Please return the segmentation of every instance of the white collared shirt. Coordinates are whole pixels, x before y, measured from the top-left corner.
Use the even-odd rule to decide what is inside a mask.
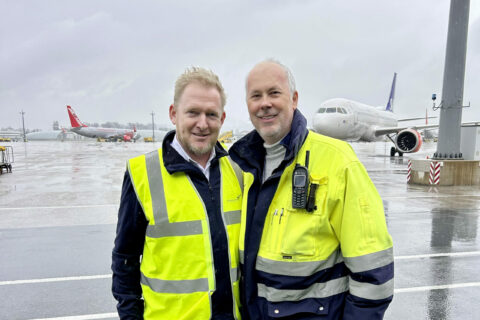
[[[171,144],[172,147],[187,161],[194,164],[195,165],[200,169],[207,179],[208,180],[209,180],[210,174],[210,168],[212,159],[216,156],[215,148],[213,148],[209,159],[206,164],[205,168],[204,168],[197,162],[191,158],[181,145],[178,140],[176,134],[175,134],[174,138]]]

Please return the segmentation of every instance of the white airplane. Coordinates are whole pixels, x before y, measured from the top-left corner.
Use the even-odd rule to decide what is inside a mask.
[[[405,153],[411,153],[416,152],[420,149],[422,142],[421,136],[417,129],[438,127],[438,125],[427,125],[398,127],[398,122],[401,121],[424,119],[425,118],[398,119],[393,112],[393,106],[396,78],[395,72],[388,102],[386,107],[374,107],[354,101],[340,98],[331,99],[326,101],[321,104],[313,119],[313,130],[321,134],[342,140],[353,141],[364,141],[369,142],[379,140],[386,135],[396,146],[391,148],[390,155],[394,157],[397,152],[401,156]]]
[[[136,128],[133,129],[102,128],[104,127],[89,127],[82,123],[74,111],[72,107],[67,105],[67,109],[71,124],[71,128],[70,130],[80,135],[92,138],[101,138],[112,141],[121,140],[126,141],[136,141],[141,135],[137,133]]]

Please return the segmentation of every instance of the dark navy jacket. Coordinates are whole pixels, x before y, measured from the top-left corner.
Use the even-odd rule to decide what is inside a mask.
[[[299,110],[295,110],[290,132],[280,143],[287,148],[284,159],[278,168],[274,170],[272,176],[262,183],[265,155],[264,142],[255,129],[233,145],[229,150],[231,158],[240,166],[243,171],[253,173],[254,181],[248,194],[248,199],[244,251],[244,263],[241,267],[242,275],[240,287],[243,308],[242,313],[244,319],[275,319],[272,308],[264,298],[258,296],[257,287],[259,280],[259,271],[255,269],[257,254],[259,249],[266,215],[285,167],[291,164],[304,142],[308,134],[306,126],[306,120]],[[362,299],[346,293],[342,293],[328,298],[328,302],[313,298],[300,301],[280,302],[283,308],[289,310],[291,315],[281,319],[350,319],[367,320],[382,319],[391,298],[375,301]],[[294,277],[278,276],[268,284],[279,288],[300,289],[294,287],[301,281],[300,277]],[[348,275],[348,269],[341,263],[326,271],[329,277],[340,277]],[[322,312],[318,312],[319,308],[324,302],[334,309],[343,311],[335,314],[329,313],[321,307]],[[323,282],[326,274],[319,274],[314,281]],[[387,277],[393,277],[393,263],[392,270],[385,270]],[[269,276],[262,275],[263,280]],[[305,282],[306,287],[311,285]]]
[[[227,237],[220,209],[220,174],[219,159],[228,154],[218,142],[215,147],[216,156],[212,160],[210,170],[210,181],[208,181],[200,169],[193,164],[188,162],[171,147],[175,131],[171,131],[166,136],[162,145],[162,153],[165,167],[170,174],[177,172],[184,172],[188,174],[199,193],[205,205],[207,211],[210,227],[212,237],[213,257],[215,270],[216,290],[211,296],[212,308],[212,319],[225,320],[234,319],[233,312],[232,290],[229,278],[230,273]],[[118,302],[117,309],[121,319],[143,319],[143,311],[144,305],[140,281],[140,258],[143,251],[147,221],[135,193],[128,172],[126,172],[124,177],[119,212],[115,244],[112,254],[112,269],[113,273],[112,292]]]

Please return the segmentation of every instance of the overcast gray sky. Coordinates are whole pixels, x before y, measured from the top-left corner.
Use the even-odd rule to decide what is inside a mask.
[[[304,1],[300,0],[226,1],[117,1],[80,1],[46,1],[0,0],[0,127],[21,127],[20,111],[24,109],[26,128],[50,129],[54,119],[64,126],[70,126],[65,105],[71,105],[83,121],[100,123],[108,121],[149,123],[152,109],[156,114],[156,123],[168,124],[168,106],[172,103],[174,80],[186,67],[196,65],[210,68],[219,75],[227,92],[226,121],[223,129],[251,128],[244,98],[244,82],[246,74],[254,64],[266,58],[276,58],[291,68],[295,76],[299,93],[299,108],[309,119],[322,101],[336,97],[342,97],[377,106],[386,104],[393,74],[398,73],[395,110],[400,116],[424,116],[426,106],[431,108],[431,93],[441,97],[450,0],[358,1]],[[480,1],[471,1],[464,102],[472,107],[463,111],[463,121],[480,121]]]

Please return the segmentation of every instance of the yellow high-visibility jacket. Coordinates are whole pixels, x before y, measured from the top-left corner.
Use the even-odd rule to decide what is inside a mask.
[[[282,170],[277,170],[262,184],[262,141],[255,131],[229,149],[232,159],[237,162],[244,172],[244,189],[239,247],[243,281],[242,288],[245,297],[243,303],[251,319],[258,319],[323,315],[327,319],[381,319],[393,295],[393,244],[387,229],[382,201],[373,183],[351,148],[347,143],[311,132],[307,132],[304,123],[298,119],[302,115],[296,112],[290,135],[287,139],[287,150]],[[296,164],[305,165],[306,151],[310,153],[308,169],[310,182],[318,185],[315,195],[315,210],[297,209],[292,207],[292,174]]]
[[[128,163],[128,170],[137,196],[148,222],[142,260],[140,265],[142,290],[145,302],[144,319],[211,319],[211,296],[216,287],[215,274],[212,250],[211,233],[216,231],[210,229],[206,206],[188,175],[183,172],[168,173],[164,165],[161,148],[151,153],[131,159]],[[241,201],[241,190],[235,173],[227,157],[219,158],[221,177],[221,213],[228,238],[230,274],[233,296],[234,316],[239,319],[239,291],[238,244]]]

